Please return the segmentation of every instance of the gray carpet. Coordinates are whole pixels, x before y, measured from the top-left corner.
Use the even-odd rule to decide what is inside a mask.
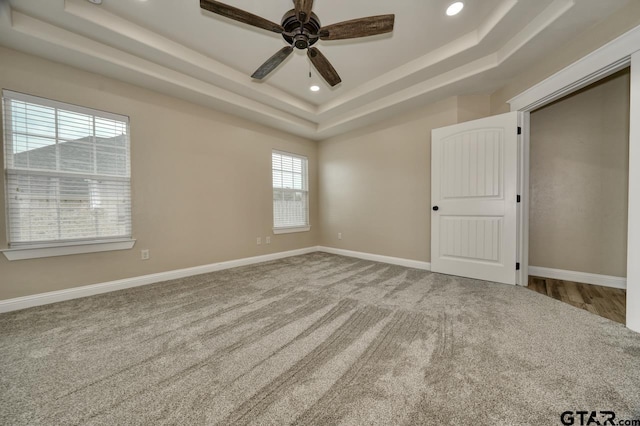
[[[560,414],[568,410],[612,410],[619,419],[640,419],[640,336],[618,324],[522,288],[434,274],[428,272],[321,253],[307,255],[0,315],[0,423],[4,425],[37,424],[344,424],[561,425]]]

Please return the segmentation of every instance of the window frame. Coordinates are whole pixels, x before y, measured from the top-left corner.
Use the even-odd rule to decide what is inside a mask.
[[[9,261],[18,260],[97,252],[132,249],[136,241],[133,237],[133,226],[131,170],[130,120],[127,116],[32,95],[10,90],[2,89],[2,112],[3,126],[2,143],[3,157],[6,157],[7,143],[13,143],[7,138],[12,138],[13,128],[6,118],[8,113],[5,106],[5,98],[71,112],[89,115],[95,119],[97,117],[126,123],[127,145],[127,176],[121,180],[128,182],[129,190],[129,232],[125,235],[100,238],[73,239],[50,241],[19,242],[11,243],[9,223],[10,219],[8,192],[7,187],[13,158],[5,158],[3,165],[3,171],[5,198],[5,249],[0,250]],[[30,175],[29,170],[19,171],[14,171],[10,173]],[[34,170],[33,175],[43,174]],[[57,173],[53,171],[49,176],[53,177]],[[66,173],[57,171],[62,176]],[[58,130],[56,126],[56,134]]]
[[[309,214],[310,210],[309,183],[309,165],[308,157],[303,155],[293,153],[276,149],[272,149],[271,164],[271,177],[272,183],[271,187],[272,197],[272,222],[273,226],[272,230],[274,235],[282,234],[286,234],[304,232],[310,231],[311,228]],[[304,225],[289,226],[276,226],[275,221],[273,193],[274,189],[282,190],[286,190],[286,188],[274,188],[273,175],[274,170],[273,165],[273,154],[276,154],[303,160],[303,180],[305,189],[291,189],[291,192],[304,192],[306,196],[305,223]]]

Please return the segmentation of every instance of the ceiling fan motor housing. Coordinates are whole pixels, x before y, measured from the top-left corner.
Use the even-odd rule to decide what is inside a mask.
[[[266,61],[252,74],[252,78],[259,80],[263,79],[287,59],[292,53],[294,49],[307,50],[307,55],[313,65],[322,77],[330,86],[334,87],[342,81],[335,69],[328,60],[316,47],[311,47],[321,38],[325,40],[340,40],[372,36],[393,31],[395,19],[395,15],[391,14],[366,17],[336,23],[323,28],[317,15],[312,11],[314,0],[292,0],[295,8],[284,14],[281,25],[261,17],[216,0],[199,0],[201,8],[233,20],[282,35],[288,45],[277,52]]]
[[[306,49],[314,44],[318,41],[317,35],[321,27],[319,18],[312,12],[309,21],[304,25],[297,19],[295,10],[293,9],[283,15],[282,26],[285,30],[282,35],[285,40],[291,45],[299,49]]]

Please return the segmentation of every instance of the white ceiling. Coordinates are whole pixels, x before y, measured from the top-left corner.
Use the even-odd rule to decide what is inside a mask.
[[[321,86],[320,92],[310,93],[309,63],[304,51],[297,51],[261,83],[248,77],[268,58],[286,44],[281,36],[226,19],[200,9],[198,0],[104,0],[100,6],[81,0],[0,0],[0,44],[103,74],[238,115],[295,134],[314,139],[323,139],[452,95],[491,92],[553,49],[579,34],[633,0],[466,0],[464,10],[456,17],[446,17],[445,10],[453,0],[315,0],[314,11],[324,25],[360,17],[391,13],[396,15],[394,33],[362,39],[318,42],[317,46],[333,64],[344,82],[332,89],[312,69],[313,81]],[[279,23],[284,13],[293,7],[292,0],[225,0],[229,4]]]

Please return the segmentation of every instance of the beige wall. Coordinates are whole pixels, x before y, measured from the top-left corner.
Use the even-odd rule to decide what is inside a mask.
[[[323,244],[329,246],[418,260],[430,261],[430,129],[506,111],[508,99],[547,77],[640,23],[640,2],[635,1],[610,18],[546,57],[491,95],[452,98],[370,128],[327,140],[319,144],[154,92],[0,47],[0,87],[128,115],[131,119],[132,142],[134,237],[138,240],[134,250],[11,262],[0,256],[0,300],[20,296],[175,269]],[[255,237],[271,235],[271,202],[269,153],[272,148],[308,155],[310,162],[312,232],[273,236],[271,245],[256,246]],[[0,235],[5,235],[4,194],[0,193]],[[150,248],[151,261],[139,261],[140,248]],[[343,232],[343,240],[337,241],[337,232]],[[0,175],[0,191],[5,187]]]
[[[627,69],[579,92],[536,111],[531,114],[530,207],[530,265],[614,276],[626,276],[627,213],[629,148],[629,95],[630,75]]]
[[[491,115],[491,97],[487,95],[470,95],[468,96],[461,96],[457,97],[457,123],[461,123],[489,116]]]
[[[493,115],[509,111],[508,100],[547,78],[630,30],[640,25],[640,1],[634,0],[602,22],[590,28],[578,37],[550,52],[533,66],[525,70],[491,95],[491,109]]]
[[[430,225],[431,129],[489,115],[489,96],[474,96],[461,98],[451,98],[401,117],[389,120],[372,127],[322,141],[319,145],[321,242],[324,246],[430,262]],[[338,233],[342,233],[342,240],[338,240]]]
[[[0,300],[95,283],[317,245],[318,229],[317,143],[283,133],[189,103],[100,76],[0,47],[0,87],[8,89],[127,115],[131,118],[133,232],[137,242],[133,250],[8,262],[4,256],[0,256]],[[311,232],[272,236],[271,152],[273,148],[308,156],[310,173]],[[4,193],[0,193],[0,244],[5,247]],[[271,235],[272,244],[257,246],[255,237]],[[150,248],[151,260],[139,260],[141,248]],[[0,176],[0,192],[5,189]]]

